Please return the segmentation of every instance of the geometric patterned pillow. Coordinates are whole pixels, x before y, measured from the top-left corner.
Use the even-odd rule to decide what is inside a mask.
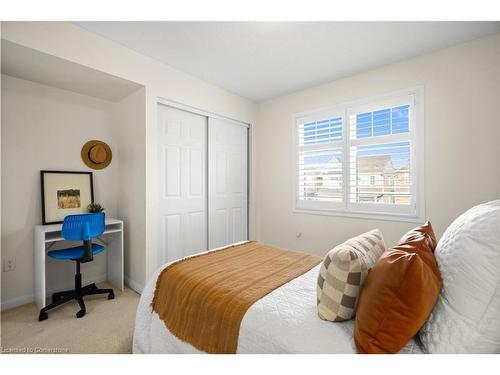
[[[381,230],[375,229],[348,240],[329,251],[325,257],[320,269],[317,286],[317,300],[319,317],[325,320],[338,322],[353,319],[360,291],[369,271],[375,264],[379,258],[386,249]]]

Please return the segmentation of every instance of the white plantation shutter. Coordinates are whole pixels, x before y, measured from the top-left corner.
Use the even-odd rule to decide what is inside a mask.
[[[330,150],[316,151],[312,150],[308,151],[301,151],[299,154],[299,199],[304,200],[313,200],[339,202],[343,202],[343,159],[342,150],[336,149],[328,149]]]
[[[324,210],[340,208],[344,201],[344,155],[342,139],[343,125],[343,116],[333,112],[306,117],[299,120],[297,127],[298,154],[296,158],[297,182],[297,207]]]
[[[306,145],[314,145],[328,143],[338,141],[342,139],[342,117],[335,117],[332,118],[314,121],[314,120],[305,124],[299,125],[299,145],[303,146]]]
[[[417,151],[417,142],[422,136],[422,129],[417,129],[417,124],[422,122],[422,112],[418,116],[416,105],[423,100],[422,88],[338,106],[334,110],[296,116],[295,121],[296,151],[296,181],[295,208],[299,210],[324,211],[340,213],[416,218],[423,215],[423,172],[417,173],[417,161],[424,158]]]

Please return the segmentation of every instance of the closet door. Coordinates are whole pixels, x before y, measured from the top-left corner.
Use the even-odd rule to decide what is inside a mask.
[[[160,199],[159,203],[160,219],[160,239],[159,262],[163,263],[181,258],[207,249],[207,143],[207,117],[176,109],[159,104],[158,108],[159,132],[158,130],[160,178]]]
[[[209,118],[208,137],[208,209],[209,213],[208,226],[209,248],[224,246],[235,242],[248,239],[248,146],[247,142],[248,136],[248,130],[246,126],[225,120]]]

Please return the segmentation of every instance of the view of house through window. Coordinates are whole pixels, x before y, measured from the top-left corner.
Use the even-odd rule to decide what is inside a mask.
[[[411,204],[410,181],[410,142],[402,142],[391,144],[380,144],[371,146],[351,147],[351,160],[350,164],[351,176],[351,183],[350,198],[351,202],[364,202],[394,204],[402,204],[407,205]]]
[[[377,101],[359,107],[347,105],[343,108],[339,108],[335,116],[320,113],[297,118],[296,128],[298,139],[298,156],[296,208],[308,209],[371,212],[394,212],[408,214],[415,213],[416,194],[412,186],[415,174],[414,170],[416,163],[413,159],[415,143],[414,128],[414,94]],[[390,208],[398,206],[402,209]]]
[[[380,143],[379,137],[397,134],[409,134],[410,130],[409,121],[409,104],[390,108],[382,108],[375,111],[350,115],[350,140],[366,139],[371,144],[362,146],[351,146],[350,151],[350,201],[392,204],[411,204],[410,181],[410,153],[411,145],[409,140],[395,143]]]
[[[344,197],[343,190],[343,163],[342,150],[336,149],[323,151],[304,151],[300,153],[299,180],[300,197],[305,200],[329,201],[336,202],[342,202]]]

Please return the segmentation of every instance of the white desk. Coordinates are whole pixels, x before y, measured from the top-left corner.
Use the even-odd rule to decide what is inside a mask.
[[[48,289],[46,273],[47,253],[54,245],[64,240],[61,234],[62,224],[54,224],[50,225],[39,225],[35,226],[34,244],[35,274],[35,301],[39,308],[45,307]],[[98,243],[105,246],[105,252],[107,255],[106,263],[107,279],[116,288],[123,290],[124,286],[123,244],[123,221],[106,217],[105,226],[105,231],[100,237],[93,239],[93,242]],[[68,247],[77,246],[68,243]],[[81,273],[85,279],[85,274]]]

